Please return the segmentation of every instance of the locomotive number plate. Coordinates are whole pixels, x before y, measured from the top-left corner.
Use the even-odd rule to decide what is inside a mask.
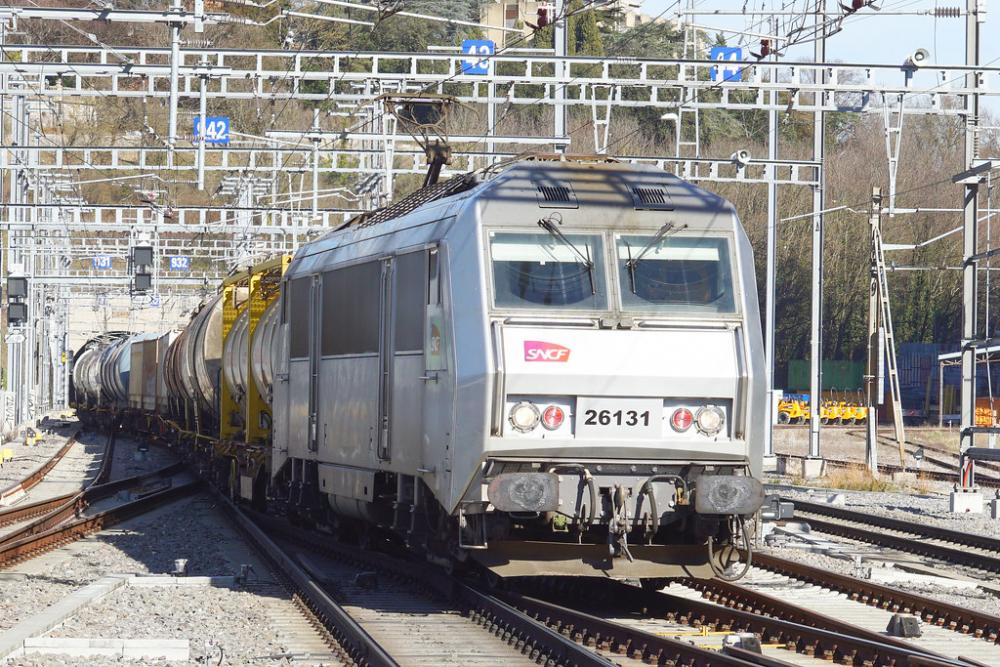
[[[580,396],[577,400],[575,422],[577,438],[657,438],[662,437],[662,421],[663,405],[660,399],[588,397]]]

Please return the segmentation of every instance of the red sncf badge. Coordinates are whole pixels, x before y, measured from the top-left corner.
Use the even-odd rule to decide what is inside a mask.
[[[570,355],[570,349],[556,344],[542,341],[524,341],[524,360],[527,362],[568,362]]]

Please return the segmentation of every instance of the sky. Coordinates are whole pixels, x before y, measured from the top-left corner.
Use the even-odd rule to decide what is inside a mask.
[[[827,61],[900,65],[918,47],[931,51],[930,63],[944,65],[963,64],[965,55],[965,18],[937,18],[927,15],[894,15],[893,12],[926,13],[937,7],[964,8],[966,0],[880,0],[875,4],[883,9],[879,12],[866,8],[847,18],[843,24],[843,30],[827,39]],[[768,32],[765,26],[759,25],[761,9],[778,10],[784,5],[800,10],[807,5],[814,6],[811,0],[695,0],[695,6],[698,11],[742,11],[746,6],[747,16],[714,16],[710,14],[696,16],[696,22],[703,26],[733,30],[747,29],[749,21],[756,23],[756,32]],[[1000,0],[987,3],[986,22],[981,25],[981,64],[993,62],[993,66],[1000,66],[1000,41],[994,37],[1000,34]],[[640,11],[653,17],[668,9],[666,16],[673,16],[677,9],[688,6],[687,0],[642,0]],[[793,47],[783,55],[783,60],[808,61],[813,59],[813,43]],[[727,42],[734,45],[746,40],[756,52],[760,39],[727,34]],[[982,99],[983,106],[994,111],[1000,110],[1000,99],[995,97]],[[839,13],[838,0],[827,0],[827,11]],[[851,0],[839,0],[849,5]]]

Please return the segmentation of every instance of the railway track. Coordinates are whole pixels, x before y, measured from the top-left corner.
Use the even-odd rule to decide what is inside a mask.
[[[715,595],[716,604],[668,592],[648,591],[622,582],[605,579],[586,579],[551,585],[547,582],[526,582],[541,596],[578,605],[586,605],[603,616],[611,614],[632,619],[633,623],[657,622],[664,625],[678,623],[711,632],[742,632],[758,634],[763,644],[780,647],[790,652],[819,660],[852,665],[885,666],[923,664],[930,665],[976,665],[974,661],[952,658],[916,647],[906,642],[788,603],[775,602],[766,607],[759,602],[746,601],[753,596],[749,591],[739,601],[733,596]],[[687,580],[684,585],[697,589],[715,586],[716,581]],[[778,659],[772,654],[763,657],[773,660]]]
[[[694,667],[745,667],[752,665],[787,667],[789,663],[733,648],[721,652],[644,632],[511,591],[500,593],[483,589],[419,563],[347,547],[314,532],[297,529],[278,519],[241,510],[220,497],[231,517],[259,548],[283,570],[316,615],[321,618],[354,662],[373,665],[440,664],[445,651],[422,657],[419,648],[426,632],[419,615],[428,613],[428,604],[439,617],[444,608],[453,620],[437,628],[438,639],[463,643],[494,644],[494,648],[480,656],[479,664],[517,664],[526,660],[533,664],[603,666],[614,664],[673,664]],[[366,608],[409,607],[414,590],[422,591],[423,602],[402,628],[392,619],[358,610],[337,565],[330,566],[340,584],[332,587],[302,565],[284,544],[291,543],[378,578],[388,590],[369,590]],[[475,663],[467,645],[460,665]],[[509,646],[508,656],[496,654],[496,643]]]
[[[890,474],[901,472],[917,473],[919,477],[928,480],[952,483],[956,483],[960,481],[958,473],[941,470],[934,470],[922,469],[918,471],[911,468],[892,464],[879,463],[879,473]],[[842,469],[867,469],[865,463],[857,461],[830,459],[825,459],[825,464],[830,467]],[[982,487],[993,488],[1000,488],[1000,477],[989,476],[976,472],[976,483]],[[924,455],[924,461],[945,468],[950,467],[957,468],[957,462],[952,463]],[[809,458],[803,455],[791,454],[781,454],[778,456],[800,460]],[[978,470],[982,468],[978,463],[977,465]]]
[[[917,554],[1000,574],[1000,539],[924,524],[870,514],[829,505],[785,499],[795,504],[795,517],[807,521],[812,529],[825,533]],[[816,518],[825,517],[831,520]]]
[[[95,503],[112,496],[120,491],[157,480],[166,480],[183,469],[183,464],[174,464],[153,472],[113,481],[107,481],[112,465],[116,436],[114,432],[107,439],[100,470],[79,492],[61,495],[0,511],[0,527],[16,527],[0,536],[0,569],[4,568],[157,507],[161,504],[195,491],[199,486],[198,482],[161,485],[135,500],[84,516],[84,512]]]
[[[12,485],[0,490],[0,505],[8,504],[13,499],[26,493],[43,481],[46,476],[65,456],[76,444],[79,430],[70,436],[61,448],[54,453],[47,461],[33,471],[26,477]]]
[[[754,553],[754,566],[843,593],[853,600],[888,611],[916,615],[924,622],[996,643],[1000,642],[1000,617],[944,602],[936,599],[815,567],[769,554]]]
[[[904,639],[887,636],[886,629],[894,612],[868,606],[836,591],[783,576],[755,570],[747,579],[738,584],[712,580],[687,580],[677,593],[680,598],[699,595],[715,604],[806,624],[822,623],[825,628],[846,627],[840,634],[870,640],[877,644],[887,645],[872,663],[868,658],[861,659],[861,664],[923,664],[921,660],[945,661],[959,665],[996,665],[1000,659],[1000,649],[995,642],[984,642],[932,624],[921,625],[919,636]],[[827,651],[823,656],[827,660],[847,659],[847,664],[858,664],[857,656],[841,656]],[[924,655],[907,654],[913,650]]]

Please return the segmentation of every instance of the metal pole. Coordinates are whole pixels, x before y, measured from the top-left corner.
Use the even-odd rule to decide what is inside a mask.
[[[938,404],[939,414],[938,427],[943,429],[943,415],[944,399],[943,395],[944,387],[944,380],[943,376],[944,370],[944,363],[939,362],[938,369],[939,367],[939,383],[938,381],[939,397]]]
[[[565,57],[567,53],[567,40],[568,18],[562,18],[566,5],[565,0],[554,0],[554,16],[555,20],[553,28],[554,32],[554,50],[557,57]],[[565,86],[558,84],[553,84],[554,109],[554,135],[558,138],[566,136],[567,114],[565,103]],[[564,80],[567,73],[565,69],[566,65],[565,61],[559,61],[556,65],[557,71],[557,78]],[[557,152],[565,152],[566,144],[558,143],[555,146]]]
[[[205,189],[205,158],[206,136],[206,119],[207,105],[206,90],[208,77],[203,75],[200,79],[199,112],[198,173],[198,189],[202,191]]]
[[[170,24],[171,38],[170,73],[170,90],[168,116],[168,167],[174,167],[174,151],[177,141],[177,122],[179,87],[180,41],[181,23],[175,21]],[[172,0],[172,12],[183,13],[182,0]]]
[[[492,74],[495,66],[492,59],[487,63],[491,73],[491,80],[487,85],[487,95],[490,101],[487,104],[487,137],[494,137],[496,130],[495,126],[496,120],[496,106],[493,101],[496,94],[496,85],[492,80]],[[487,152],[491,154],[495,153],[495,142],[490,138],[488,138],[486,144]],[[495,161],[496,157],[491,160]]]
[[[878,405],[882,386],[880,380],[882,355],[878,353],[881,342],[880,313],[880,293],[878,270],[878,237],[880,233],[881,217],[881,188],[873,188],[871,198],[869,215],[870,233],[870,277],[868,301],[868,340],[867,371],[865,376],[866,402],[866,459],[869,470],[873,476],[878,476],[878,450],[877,433]]]
[[[963,258],[962,364],[960,453],[974,446],[974,435],[971,430],[975,423],[976,383],[976,347],[969,343],[977,337],[977,282],[976,265],[970,258],[977,253],[978,179],[973,179],[964,186]],[[976,127],[979,115],[979,100],[977,92],[966,97],[965,158],[965,168],[971,168],[977,155],[977,140]],[[977,0],[966,0],[966,65],[979,65],[979,21]],[[963,489],[973,488],[974,484],[974,463],[963,458],[959,464],[964,468],[960,472]],[[979,85],[975,74],[967,74],[966,85],[971,88]]]
[[[811,412],[809,446],[809,457],[820,458],[820,414],[822,383],[821,375],[822,369],[822,257],[824,192],[823,183],[825,170],[821,166],[817,185],[813,189],[812,269],[810,371],[810,394]],[[815,62],[825,62],[825,0],[817,0],[815,22],[821,32],[815,43],[814,58]],[[821,164],[824,158],[824,111],[816,111],[814,119],[814,134],[813,159]],[[820,98],[818,106],[826,101]],[[821,73],[820,77],[825,80],[825,75]]]
[[[773,433],[775,397],[774,382],[775,321],[776,303],[776,251],[778,210],[776,177],[774,163],[778,153],[778,136],[777,111],[773,109],[776,95],[771,92],[771,110],[768,115],[768,157],[772,164],[768,167],[771,171],[767,185],[768,202],[766,266],[765,343],[765,373],[767,380],[767,422],[764,432],[764,457],[774,457]]]
[[[320,139],[318,136],[313,139],[312,146],[312,188],[313,192],[312,197],[312,213],[315,215],[318,211],[319,196],[318,192],[319,188],[319,151]],[[320,130],[320,113],[319,109],[314,109],[313,116],[313,131],[318,134]]]

